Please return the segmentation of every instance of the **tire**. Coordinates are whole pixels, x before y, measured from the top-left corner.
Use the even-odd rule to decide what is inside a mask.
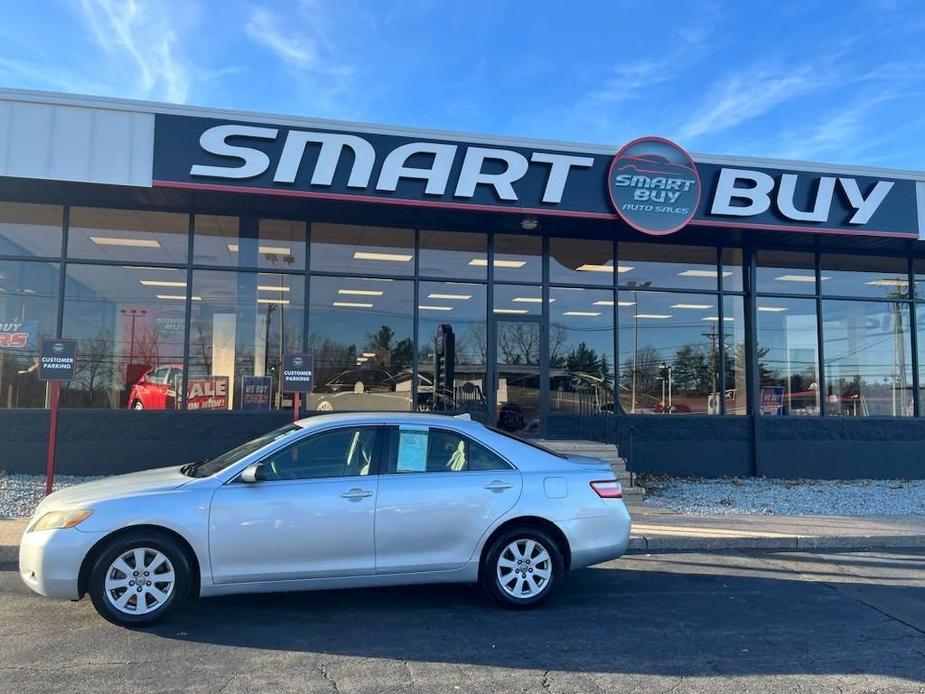
[[[90,571],[88,593],[97,612],[108,621],[119,626],[133,628],[150,626],[166,619],[182,606],[189,598],[193,583],[193,575],[187,553],[174,539],[165,534],[152,531],[139,531],[117,537],[100,552]],[[144,565],[140,568],[136,568],[139,559]],[[144,585],[137,585],[140,577]]]
[[[558,545],[548,534],[534,527],[522,526],[505,531],[494,540],[488,550],[480,570],[480,585],[487,595],[502,606],[512,609],[528,609],[539,606],[550,597],[556,585],[564,576],[564,562]],[[520,574],[525,566],[528,573]]]
[[[143,410],[144,408],[144,404],[140,401],[137,400],[133,403],[132,408],[134,410]]]

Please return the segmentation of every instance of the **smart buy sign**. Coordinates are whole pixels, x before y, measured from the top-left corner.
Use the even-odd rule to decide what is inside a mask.
[[[663,236],[689,226],[707,226],[918,238],[919,212],[916,181],[857,170],[835,171],[775,168],[772,161],[716,157],[696,158],[665,138],[649,137],[637,139],[617,151],[495,138],[468,141],[444,134],[364,126],[337,127],[336,122],[263,123],[171,114],[156,114],[153,186],[316,198],[337,201],[437,207],[507,213],[618,219],[641,232]]]

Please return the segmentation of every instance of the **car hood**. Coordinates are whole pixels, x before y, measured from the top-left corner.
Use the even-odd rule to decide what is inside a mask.
[[[46,512],[56,510],[86,507],[95,502],[112,498],[172,490],[192,480],[180,472],[180,465],[114,476],[61,489],[48,496],[35,511]]]

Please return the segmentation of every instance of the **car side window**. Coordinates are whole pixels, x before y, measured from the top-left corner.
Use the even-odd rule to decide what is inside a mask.
[[[346,427],[317,433],[274,454],[263,461],[262,473],[265,480],[287,480],[329,478],[372,474],[376,449],[377,429],[373,427]]]
[[[158,384],[162,384],[166,383],[167,377],[168,367],[161,367],[152,371],[147,378],[148,381],[154,383]]]
[[[508,463],[476,441],[451,431],[434,428],[423,428],[403,427],[391,429],[390,436],[388,472],[393,473],[486,471],[493,470],[512,470]]]

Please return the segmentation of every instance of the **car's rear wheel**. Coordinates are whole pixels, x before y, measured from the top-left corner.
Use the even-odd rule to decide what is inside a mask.
[[[564,564],[561,552],[557,544],[548,534],[536,528],[526,526],[508,530],[495,538],[488,550],[480,570],[480,583],[484,591],[497,602],[506,607],[514,609],[527,609],[537,606],[550,597],[555,585],[561,578],[564,572]]]
[[[133,627],[149,626],[167,618],[184,604],[188,598],[192,587],[192,573],[188,556],[182,547],[173,539],[165,534],[141,531],[116,538],[97,556],[90,573],[88,591],[95,608],[105,619],[120,626]]]
[[[138,400],[137,400],[132,404],[132,409],[137,410],[143,410],[144,406],[142,402]]]

